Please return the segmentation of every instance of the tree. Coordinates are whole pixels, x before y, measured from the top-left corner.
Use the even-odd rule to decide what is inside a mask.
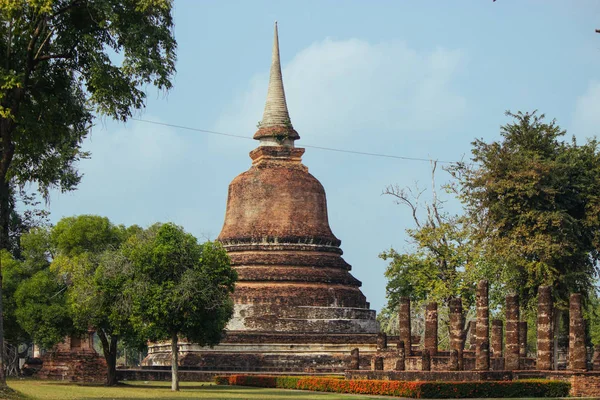
[[[50,232],[55,254],[51,267],[67,281],[67,306],[75,327],[80,331],[94,330],[99,337],[107,367],[107,385],[113,385],[117,383],[116,371],[117,345],[120,340],[124,340],[138,347],[144,343],[131,324],[128,311],[130,307],[128,300],[123,296],[123,291],[130,275],[126,269],[127,263],[121,252],[121,244],[130,236],[141,229],[136,226],[128,228],[113,225],[107,218],[90,215],[62,218]]]
[[[133,110],[143,108],[145,101],[144,85],[153,85],[162,90],[169,90],[174,69],[176,44],[172,31],[171,0],[43,0],[39,1],[15,0],[0,3],[0,141],[0,249],[9,249],[10,186],[34,183],[47,199],[50,188],[56,187],[64,191],[75,189],[81,178],[76,169],[77,160],[90,156],[79,147],[92,126],[95,112],[126,121]],[[3,348],[3,325],[0,280],[0,348]],[[0,355],[0,386],[5,386],[3,360]]]
[[[21,344],[31,344],[32,340],[30,335],[21,325],[17,316],[17,303],[16,294],[19,287],[22,283],[37,273],[48,268],[49,264],[46,254],[47,244],[46,230],[34,228],[24,235],[17,237],[20,243],[18,253],[22,256],[27,253],[28,257],[26,261],[17,258],[4,249],[0,251],[1,257],[4,288],[3,293],[4,297],[6,328],[5,334],[6,338],[5,355],[10,352],[15,357],[7,362],[6,368],[10,375],[18,373],[18,356],[23,357],[27,349],[19,354],[18,349]]]
[[[155,224],[145,231],[131,237],[124,247],[124,253],[131,264],[133,275],[128,293],[132,300],[132,315],[136,325],[144,331],[144,336],[154,340],[171,340],[171,350],[172,390],[179,391],[178,368],[178,341],[180,336],[200,345],[217,345],[223,336],[223,331],[233,312],[233,306],[230,295],[233,291],[237,275],[236,271],[230,267],[229,257],[221,245],[215,242],[198,243],[196,238],[174,224]]]
[[[486,228],[479,232],[490,271],[505,278],[503,284],[520,295],[523,306],[534,299],[539,285],[553,285],[556,299],[566,304],[570,292],[579,292],[587,295],[594,286],[594,279],[597,275],[600,244],[600,157],[597,140],[590,140],[580,146],[574,139],[570,142],[560,141],[566,132],[559,127],[554,120],[548,123],[535,112],[529,113],[505,113],[514,120],[501,128],[502,140],[487,143],[480,139],[473,142],[473,166],[462,163],[451,168],[452,173],[459,180],[460,194],[470,217]]]
[[[437,164],[434,160],[432,164],[432,197],[430,202],[422,203],[421,197],[425,190],[388,186],[383,193],[394,197],[397,203],[408,207],[414,220],[415,228],[405,230],[413,246],[405,252],[399,252],[393,248],[380,254],[380,258],[391,261],[384,274],[388,280],[386,287],[387,304],[379,318],[383,326],[392,329],[396,324],[384,320],[396,314],[401,296],[408,296],[417,304],[427,301],[435,301],[446,307],[452,298],[462,298],[466,309],[470,307],[474,300],[474,290],[478,275],[474,270],[479,265],[477,247],[472,238],[472,227],[470,221],[464,216],[447,214],[443,208],[443,201],[439,199],[435,182]],[[445,328],[441,333],[448,330],[448,320],[440,320]]]

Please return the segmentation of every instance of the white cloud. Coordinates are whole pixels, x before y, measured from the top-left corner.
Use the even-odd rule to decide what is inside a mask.
[[[452,89],[452,81],[464,64],[464,56],[460,50],[449,50],[440,48],[427,52],[417,52],[401,42],[388,42],[373,44],[358,39],[340,40],[327,39],[313,44],[296,55],[283,69],[284,83],[292,122],[306,143],[330,145],[344,138],[346,143],[365,138],[363,133],[368,132],[370,140],[385,133],[380,130],[396,130],[418,132],[439,128],[462,116],[466,110],[466,99]],[[268,76],[264,74],[252,79],[248,88],[217,121],[215,129],[233,132],[251,132],[261,118],[265,100]]]
[[[589,137],[600,135],[600,81],[591,81],[586,92],[577,99],[575,111],[572,126],[573,131],[572,132],[578,136]]]

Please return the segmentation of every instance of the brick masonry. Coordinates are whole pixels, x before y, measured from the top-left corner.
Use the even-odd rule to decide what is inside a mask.
[[[506,297],[505,309],[506,319],[506,325],[505,368],[508,370],[519,370],[520,366],[519,357],[520,359],[519,330],[519,303],[517,295],[510,295]]]
[[[40,379],[58,380],[63,381],[89,383],[105,383],[107,378],[107,366],[104,358],[97,353],[93,348],[92,341],[92,332],[82,337],[71,336],[66,338],[53,349],[45,354],[42,358],[43,363],[41,369],[37,372],[36,377]]]
[[[542,370],[551,370],[553,363],[553,325],[552,327],[553,314],[552,288],[548,286],[540,286],[538,290],[538,305],[537,328],[537,369]]]

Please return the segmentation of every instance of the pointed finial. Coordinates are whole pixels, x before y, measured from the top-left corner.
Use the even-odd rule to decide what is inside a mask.
[[[259,125],[259,129],[253,137],[257,139],[272,137],[279,138],[284,137],[293,141],[299,138],[299,136],[292,126],[290,119],[286,101],[282,77],[279,48],[278,31],[277,21],[275,21],[274,32],[274,37],[270,75],[267,97],[262,120]]]

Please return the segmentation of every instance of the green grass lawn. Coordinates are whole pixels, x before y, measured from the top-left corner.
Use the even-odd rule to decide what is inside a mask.
[[[0,393],[0,398],[17,399],[63,400],[84,399],[112,399],[116,400],[135,399],[162,399],[166,400],[177,399],[268,399],[272,400],[289,399],[334,400],[348,399],[356,400],[382,398],[376,397],[349,395],[316,393],[286,390],[223,386],[219,386],[208,383],[181,382],[181,392],[170,392],[170,382],[130,382],[114,387],[95,386],[68,384],[60,382],[33,380],[8,380],[9,387],[24,395],[24,397],[3,397]]]

